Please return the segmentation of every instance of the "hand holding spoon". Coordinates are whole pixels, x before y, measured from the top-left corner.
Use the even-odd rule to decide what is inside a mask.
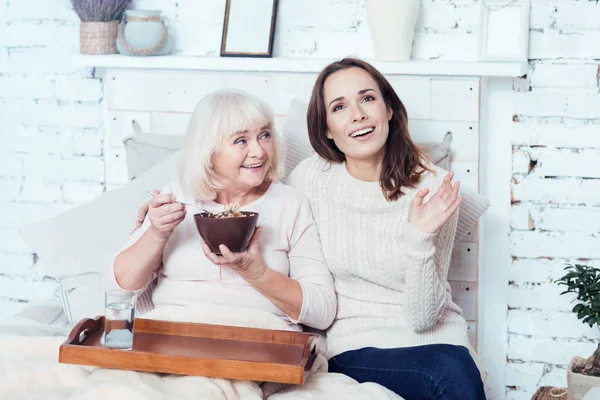
[[[177,203],[183,204],[183,205],[197,208],[212,216],[215,214],[197,205],[183,202],[175,200],[174,202]],[[148,191],[149,194],[153,196],[156,196],[157,194],[151,191]]]

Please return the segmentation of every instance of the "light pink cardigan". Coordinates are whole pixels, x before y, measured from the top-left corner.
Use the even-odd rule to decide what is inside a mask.
[[[152,294],[153,306],[213,304],[261,309],[281,317],[294,329],[299,330],[298,323],[324,330],[332,323],[336,310],[336,299],[332,277],[325,263],[316,225],[307,200],[300,191],[275,181],[261,198],[244,206],[240,210],[259,212],[258,225],[263,227],[260,239],[261,252],[267,266],[298,281],[301,285],[303,298],[301,313],[298,320],[294,320],[284,313],[231,269],[214,265],[205,257],[200,244],[200,239],[192,215],[198,211],[188,205],[186,218],[176,228],[163,251],[162,264],[155,272],[153,279],[158,276],[157,285]],[[178,200],[199,205],[209,210],[221,210],[223,206],[211,201],[197,201],[183,194],[176,183],[165,188],[161,193],[174,193]],[[134,232],[122,250],[126,249],[137,241],[150,225],[147,217],[142,226]],[[111,266],[108,276],[108,287],[118,287],[114,274],[114,266]]]

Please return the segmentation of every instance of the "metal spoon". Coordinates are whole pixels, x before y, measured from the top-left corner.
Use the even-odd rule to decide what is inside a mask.
[[[187,206],[194,207],[200,209],[211,216],[215,214],[197,205],[183,202],[178,201],[174,201],[175,203],[179,203]],[[153,196],[156,196],[157,194],[151,191],[148,191],[149,194]]]

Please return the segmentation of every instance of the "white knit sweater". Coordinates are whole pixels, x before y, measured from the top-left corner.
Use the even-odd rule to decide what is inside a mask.
[[[405,190],[406,194],[396,201],[388,202],[384,197],[379,183],[356,180],[348,173],[344,164],[329,163],[317,156],[312,156],[299,164],[290,176],[288,183],[300,189],[307,196],[317,223],[325,258],[334,277],[338,303],[337,317],[327,333],[328,358],[346,351],[367,347],[392,348],[441,343],[466,346],[476,358],[468,340],[466,322],[459,307],[453,302],[447,278],[458,213],[434,235],[422,232],[407,221],[410,203],[417,191],[423,188],[430,188],[430,195],[436,192],[447,172],[435,166],[431,166],[435,173],[426,173],[417,188]]]

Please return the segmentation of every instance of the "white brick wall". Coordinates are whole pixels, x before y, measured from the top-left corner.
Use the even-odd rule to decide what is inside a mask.
[[[565,366],[572,356],[590,354],[598,338],[597,331],[585,328],[570,312],[570,298],[557,296],[560,290],[552,281],[561,276],[563,263],[578,260],[600,266],[600,171],[600,99],[597,73],[600,56],[600,5],[595,1],[559,0],[532,0],[529,81],[532,90],[514,93],[513,158],[511,237],[513,262],[508,268],[507,340],[508,360],[506,371],[507,399],[529,399],[539,385],[566,385]],[[45,278],[45,269],[18,235],[17,225],[44,218],[98,196],[105,188],[103,143],[102,84],[92,70],[72,68],[68,57],[77,50],[78,20],[69,7],[69,0],[0,1],[0,168],[0,321],[26,303],[49,296],[54,283]],[[351,54],[370,58],[372,51],[363,0],[280,0],[275,45],[275,56],[338,57]],[[423,0],[412,57],[469,60],[476,60],[480,2],[475,0]],[[136,0],[136,7],[162,9],[169,18],[178,53],[186,55],[217,55],[220,45],[225,0]]]
[[[548,385],[566,387],[566,365],[574,355],[589,357],[597,345],[600,335],[598,329],[582,324],[571,311],[573,296],[558,296],[563,289],[552,282],[564,275],[563,267],[566,262],[577,262],[599,266],[600,194],[600,101],[598,81],[598,61],[600,49],[595,43],[600,37],[600,4],[590,1],[574,1],[532,0],[531,21],[530,79],[531,91],[516,94],[514,112],[517,116],[512,132],[513,152],[513,206],[511,210],[511,240],[513,263],[509,266],[508,343],[508,363],[505,376],[509,399],[529,399],[539,386]]]
[[[78,47],[78,19],[72,11],[67,0],[31,0],[0,2],[0,122],[0,240],[0,321],[28,302],[50,298],[55,284],[45,276],[44,269],[18,234],[18,226],[52,216],[98,195],[104,190],[104,166],[102,150],[102,93],[100,80],[93,78],[90,70],[74,70],[69,64],[69,57]]]

